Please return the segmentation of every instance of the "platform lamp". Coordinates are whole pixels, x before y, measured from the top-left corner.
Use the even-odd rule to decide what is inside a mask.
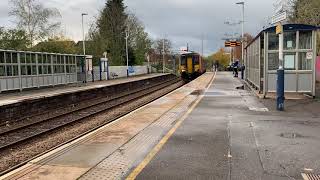
[[[83,42],[83,50],[85,69],[85,79],[84,81],[86,84],[87,80],[87,67],[86,58],[86,54],[85,39],[84,24],[84,16],[85,16],[89,15],[87,13],[83,13],[81,14],[82,18],[82,26]]]
[[[129,27],[128,26],[126,30],[125,31],[126,48],[126,56],[127,70],[127,77],[129,77],[129,60],[128,45],[128,39],[130,35],[129,32]]]
[[[245,2],[242,1],[235,4],[240,5],[242,5],[242,41],[241,39],[242,45],[242,63],[244,63],[244,21],[245,23],[244,16],[244,10]]]

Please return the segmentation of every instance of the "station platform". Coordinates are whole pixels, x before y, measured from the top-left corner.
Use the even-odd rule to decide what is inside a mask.
[[[240,80],[233,78],[229,72],[218,72],[217,74],[207,73],[192,82],[161,98],[133,112],[102,128],[36,159],[22,167],[1,177],[0,179],[88,179],[92,180],[99,179],[172,179],[255,180],[275,180],[302,179],[301,173],[308,171],[316,174],[320,174],[320,142],[320,136],[318,132],[320,125],[319,118],[297,114],[293,115],[271,110],[250,91],[238,89],[242,84]]]
[[[120,84],[129,82],[142,80],[150,78],[152,78],[165,75],[166,74],[155,73],[154,74],[150,74],[137,76],[133,76],[128,78],[124,78],[114,79],[106,81],[100,81],[84,83],[80,83],[67,85],[64,85],[39,89],[35,89],[27,90],[20,92],[7,92],[0,94],[0,106],[1,106],[18,103],[24,101],[28,100],[32,100],[49,97],[57,96],[62,94],[71,93],[82,91],[84,91],[110,86],[117,84]]]

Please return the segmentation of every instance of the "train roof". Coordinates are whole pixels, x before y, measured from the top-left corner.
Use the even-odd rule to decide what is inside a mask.
[[[201,54],[194,52],[190,51],[186,52],[188,51],[181,51],[177,54],[182,55],[186,55],[195,54],[199,55]]]

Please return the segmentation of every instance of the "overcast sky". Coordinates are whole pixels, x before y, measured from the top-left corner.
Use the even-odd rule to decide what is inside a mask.
[[[224,24],[225,21],[237,22],[241,20],[241,7],[235,4],[239,0],[125,0],[125,4],[130,12],[134,12],[144,24],[147,31],[153,39],[166,37],[172,41],[175,48],[177,49],[189,43],[192,50],[200,52],[201,48],[201,38],[203,33],[204,41],[204,53],[208,55],[224,45],[222,39],[226,33],[231,34],[237,33],[241,34],[241,25],[229,26]],[[58,8],[62,15],[62,26],[67,36],[76,40],[81,40],[81,13],[85,12],[90,15],[86,18],[86,26],[93,22],[98,15],[100,10],[104,7],[105,0],[45,0],[38,0],[43,2],[46,6]],[[267,20],[273,13],[273,4],[275,0],[245,0],[246,7],[245,8],[245,31],[255,36],[260,31],[261,31]],[[13,27],[12,17],[7,16],[10,8],[9,0],[0,0],[0,20],[1,26],[8,27]]]

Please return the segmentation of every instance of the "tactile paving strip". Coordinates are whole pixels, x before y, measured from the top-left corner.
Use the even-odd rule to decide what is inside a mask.
[[[196,101],[197,96],[189,96],[171,110],[165,114],[158,120],[142,131],[130,141],[124,145],[85,174],[79,179],[84,180],[109,179],[121,179],[127,174],[129,170],[141,161],[147,154],[149,149],[151,149],[174,124],[174,122],[180,118],[185,114],[192,103]]]
[[[320,180],[320,175],[312,174],[310,174],[302,173],[302,176],[304,180]]]

